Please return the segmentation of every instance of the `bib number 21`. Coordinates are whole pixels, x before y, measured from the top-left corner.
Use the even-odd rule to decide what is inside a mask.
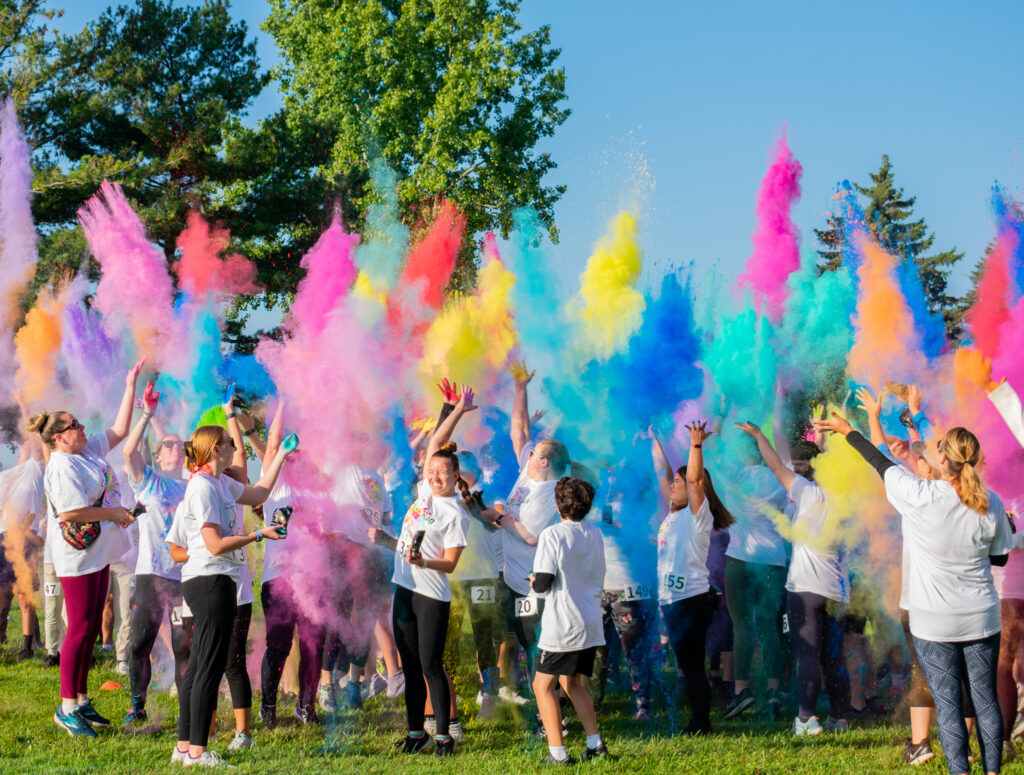
[[[495,591],[495,587],[487,585],[488,586],[475,586],[471,587],[471,602],[474,604],[492,604],[496,602]]]

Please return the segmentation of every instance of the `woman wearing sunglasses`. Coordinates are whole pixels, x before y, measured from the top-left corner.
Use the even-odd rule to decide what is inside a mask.
[[[131,691],[131,708],[125,719],[126,725],[147,720],[145,708],[151,673],[150,655],[163,619],[168,616],[171,626],[171,638],[175,664],[175,681],[179,689],[187,661],[191,636],[182,625],[181,566],[172,559],[167,542],[167,533],[173,521],[175,512],[185,495],[186,483],[183,475],[184,461],[184,442],[176,435],[166,435],[160,439],[153,457],[153,465],[146,464],[140,451],[141,441],[157,410],[160,395],[150,381],[146,386],[142,400],[143,415],[125,440],[125,471],[137,501],[147,509],[139,524],[139,549],[131,613],[129,674]]]
[[[218,687],[228,662],[237,605],[237,586],[244,560],[244,547],[252,543],[283,538],[272,526],[243,535],[236,504],[255,506],[265,502],[273,488],[285,459],[295,448],[295,444],[284,443],[255,486],[248,486],[226,474],[235,456],[237,444],[222,426],[207,425],[196,428],[185,448],[187,466],[190,474],[182,505],[182,514],[188,558],[182,570],[182,589],[184,598],[193,616],[193,641],[188,663],[179,692],[178,742],[171,760],[188,765],[220,766],[222,762],[217,753],[207,750],[210,722],[216,708]],[[186,751],[181,745],[186,739],[190,743]]]
[[[134,518],[121,504],[117,478],[105,456],[127,436],[131,423],[137,377],[145,359],[141,359],[127,374],[125,388],[116,420],[110,429],[88,437],[82,424],[69,411],[37,412],[28,420],[28,431],[39,434],[50,453],[43,482],[48,505],[49,531],[63,539],[53,542],[53,564],[63,590],[67,613],[67,632],[60,653],[61,704],[54,716],[55,722],[73,736],[97,737],[93,727],[108,727],[110,722],[96,711],[87,695],[87,681],[92,659],[92,647],[100,631],[109,584],[109,564],[123,552],[124,546],[119,529],[132,524]]]

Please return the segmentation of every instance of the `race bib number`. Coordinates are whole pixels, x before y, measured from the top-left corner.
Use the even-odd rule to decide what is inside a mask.
[[[664,578],[664,585],[667,591],[672,592],[677,592],[681,593],[685,592],[687,584],[686,576],[677,574],[666,574]]]
[[[472,604],[492,604],[496,602],[495,589],[491,584],[484,586],[475,586],[471,587],[471,600]]]
[[[172,626],[182,626],[183,615],[183,607],[180,605],[172,608],[170,612],[170,621]]]
[[[516,613],[516,617],[528,617],[536,614],[538,610],[538,602],[536,596],[530,595],[529,596],[521,597],[515,599]]]
[[[637,601],[650,599],[652,596],[650,588],[642,585],[635,585],[633,586],[627,586],[622,592],[620,596],[620,601],[627,602]]]
[[[44,595],[48,597],[55,597],[59,595],[61,588],[59,583],[45,583],[44,586]]]
[[[784,613],[782,616],[782,633],[787,635],[790,631],[790,626],[788,616],[789,615]]]

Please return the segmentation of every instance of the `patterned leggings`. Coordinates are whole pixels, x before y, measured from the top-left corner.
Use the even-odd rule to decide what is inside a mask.
[[[1001,634],[997,633],[982,640],[963,642],[939,642],[913,638],[918,657],[936,705],[938,732],[951,775],[959,775],[970,771],[968,760],[968,738],[961,698],[961,683],[965,679],[975,708],[981,758],[986,772],[999,772],[1002,751],[1002,718],[997,698],[996,675]]]

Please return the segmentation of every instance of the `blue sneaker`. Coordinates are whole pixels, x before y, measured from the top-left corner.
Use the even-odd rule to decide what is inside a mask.
[[[130,725],[145,722],[148,720],[148,713],[143,709],[136,709],[132,708],[124,719],[124,725]]]
[[[105,728],[110,725],[110,721],[99,714],[92,704],[90,697],[85,702],[79,704],[78,709],[84,719],[93,727]]]
[[[54,716],[54,720],[57,725],[63,728],[72,736],[80,736],[94,738],[98,737],[97,733],[91,727],[84,718],[78,708],[73,710],[68,713],[64,713],[63,708],[59,706]]]

